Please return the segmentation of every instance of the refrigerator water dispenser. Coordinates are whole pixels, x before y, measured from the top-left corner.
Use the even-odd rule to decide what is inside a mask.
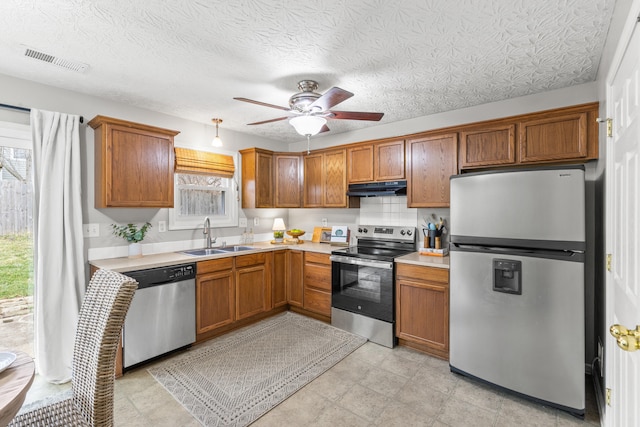
[[[499,292],[520,295],[522,294],[522,284],[521,275],[522,265],[521,261],[510,260],[506,259],[493,259],[493,290]]]

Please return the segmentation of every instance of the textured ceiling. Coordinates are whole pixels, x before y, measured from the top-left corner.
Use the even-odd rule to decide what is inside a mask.
[[[282,111],[236,101],[232,97],[244,97],[288,107],[288,97],[297,91],[297,81],[310,78],[318,81],[320,94],[335,85],[356,94],[335,108],[341,110],[385,112],[381,124],[594,81],[615,4],[615,0],[416,0],[396,1],[374,0],[253,0],[231,1],[193,0],[4,0],[0,1],[0,73],[31,80],[209,124],[213,116],[225,120],[221,127],[287,142],[302,140],[285,121],[250,127],[245,124],[282,116]],[[66,60],[89,64],[83,74],[24,56],[25,46]],[[333,133],[356,129],[377,123],[333,120],[327,123]]]

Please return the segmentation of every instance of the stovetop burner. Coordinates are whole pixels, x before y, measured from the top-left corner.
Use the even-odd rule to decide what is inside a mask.
[[[396,257],[408,254],[408,253],[413,252],[413,249],[408,249],[404,250],[400,249],[367,247],[367,246],[352,246],[347,248],[335,250],[330,253],[337,255],[349,256],[367,259],[371,259],[391,261]]]
[[[332,251],[332,255],[338,255],[377,260],[390,261],[397,257],[402,256],[415,251],[415,227],[395,226],[381,226],[359,225],[355,234],[358,245]]]

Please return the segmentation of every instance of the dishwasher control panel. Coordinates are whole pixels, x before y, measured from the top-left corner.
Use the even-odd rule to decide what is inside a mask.
[[[184,280],[189,279],[195,277],[195,266],[192,264],[188,265],[173,267],[169,267],[168,278],[171,279],[177,279]]]
[[[175,266],[161,267],[150,269],[127,272],[125,274],[138,282],[138,289],[140,289],[171,283],[194,279],[196,275],[196,265],[192,263],[193,264],[187,264]]]

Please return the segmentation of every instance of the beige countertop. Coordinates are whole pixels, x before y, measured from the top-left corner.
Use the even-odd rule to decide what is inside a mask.
[[[395,262],[400,263],[411,264],[430,267],[442,268],[449,269],[449,256],[439,257],[436,256],[420,255],[418,251],[410,254],[395,258]]]
[[[303,244],[272,244],[268,242],[257,242],[250,245],[256,249],[239,252],[234,252],[226,254],[217,254],[206,256],[192,256],[184,254],[179,251],[147,255],[137,258],[129,258],[125,257],[93,260],[89,262],[92,266],[120,272],[124,272],[176,265],[235,256],[244,255],[281,249],[292,249],[327,254],[340,247],[324,243],[315,243],[305,240]],[[449,256],[440,257],[421,255],[416,252],[395,259],[396,262],[423,266],[449,269]]]
[[[125,272],[197,262],[212,259],[218,259],[233,256],[244,255],[281,249],[292,249],[329,254],[337,247],[329,244],[319,243],[314,243],[309,241],[305,241],[301,244],[272,244],[269,242],[257,242],[248,246],[254,247],[256,249],[224,254],[217,254],[206,256],[193,256],[184,254],[179,251],[146,255],[138,258],[129,258],[125,257],[93,260],[89,261],[89,264],[95,267],[121,272]]]

